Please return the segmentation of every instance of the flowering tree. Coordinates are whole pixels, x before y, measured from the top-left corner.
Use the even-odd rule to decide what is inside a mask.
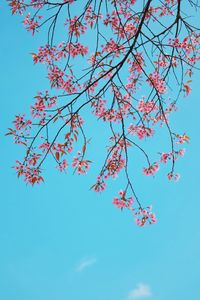
[[[26,183],[33,185],[40,183],[44,180],[40,170],[48,156],[52,157],[58,170],[62,172],[68,168],[70,159],[75,143],[82,149],[74,154],[72,160],[72,168],[79,174],[86,174],[91,163],[87,156],[87,150],[89,142],[83,123],[89,121],[82,118],[82,112],[84,108],[95,116],[99,122],[106,122],[110,130],[110,137],[106,143],[105,160],[100,170],[95,183],[91,188],[96,192],[103,192],[109,179],[117,177],[120,172],[125,176],[126,182],[124,187],[114,199],[112,204],[121,209],[128,209],[134,216],[138,226],[155,223],[156,219],[149,206],[144,208],[135,192],[129,172],[131,151],[139,151],[144,155],[145,163],[142,173],[147,176],[154,176],[162,164],[170,163],[168,175],[169,180],[178,180],[179,176],[175,171],[175,163],[178,158],[183,156],[185,150],[181,148],[182,144],[189,141],[189,137],[184,133],[176,133],[170,126],[170,116],[176,109],[179,98],[189,95],[191,78],[200,58],[199,51],[200,32],[187,17],[187,11],[198,10],[199,5],[197,0],[90,0],[86,1],[76,0],[8,0],[13,14],[25,15],[23,22],[26,29],[34,35],[44,28],[47,33],[47,41],[32,56],[34,64],[42,64],[46,66],[51,89],[36,94],[31,109],[31,115],[28,119],[24,114],[17,115],[7,135],[13,135],[14,143],[26,146],[24,161],[18,161],[15,167],[18,177],[23,177]],[[156,161],[152,161],[148,152],[143,147],[143,141],[151,138],[154,134],[162,132],[162,127],[167,129],[170,148],[168,152],[159,152]],[[57,42],[58,28],[62,30],[65,40]]]

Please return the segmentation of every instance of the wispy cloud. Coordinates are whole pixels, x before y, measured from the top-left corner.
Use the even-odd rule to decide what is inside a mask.
[[[139,299],[149,297],[153,294],[152,293],[150,287],[148,285],[141,283],[140,283],[135,287],[137,288],[135,288],[129,292],[128,299],[131,300]]]
[[[76,272],[81,272],[86,268],[91,266],[95,264],[97,260],[96,259],[95,257],[89,257],[82,259],[78,265],[76,269]]]

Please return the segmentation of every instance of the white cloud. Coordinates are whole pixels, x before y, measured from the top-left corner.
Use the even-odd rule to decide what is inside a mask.
[[[97,261],[95,257],[87,257],[89,258],[84,258],[79,264],[76,269],[76,272],[80,272],[84,270],[86,268],[91,266],[97,262],[95,261]]]
[[[152,294],[150,287],[148,285],[141,283],[139,283],[136,287],[136,288],[130,291],[128,297],[129,300],[133,300],[147,297],[150,297]]]

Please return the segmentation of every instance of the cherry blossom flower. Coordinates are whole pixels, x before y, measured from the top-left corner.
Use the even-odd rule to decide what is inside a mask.
[[[128,128],[128,132],[132,135],[138,135],[136,136],[140,139],[143,139],[147,137],[150,137],[154,135],[154,130],[151,128],[146,127],[143,125],[136,126],[131,123]]]
[[[179,173],[173,174],[175,173],[171,172],[170,173],[169,172],[167,176],[170,181],[172,181],[172,180],[176,182],[180,179],[180,174]]]
[[[88,170],[90,167],[90,165],[91,161],[87,160],[84,159],[82,154],[80,153],[82,152],[77,152],[77,156],[73,158],[73,161],[72,166],[78,174],[78,175],[82,174],[86,174]]]
[[[154,176],[157,171],[159,170],[159,166],[158,163],[155,162],[154,164],[149,167],[145,168],[143,168],[143,171],[144,175],[149,176]]]
[[[64,160],[61,161],[63,162],[58,163],[60,164],[55,167],[61,172],[65,171],[68,166],[67,162],[64,158]]]
[[[94,131],[98,148],[103,139],[99,137],[92,122],[96,119],[104,128],[107,140],[105,157],[92,190],[99,193],[103,192],[111,180],[121,176],[126,182],[125,189],[120,191],[113,201],[114,206],[131,211],[137,226],[156,223],[156,218],[150,206],[144,208],[135,192],[130,174],[132,169],[130,156],[135,155],[133,151],[140,151],[148,163],[147,167],[143,168],[143,175],[154,176],[161,166],[168,164],[170,168],[167,175],[169,181],[177,181],[181,175],[174,173],[176,161],[185,155],[185,150],[180,145],[190,142],[189,136],[184,133],[180,135],[172,128],[171,115],[177,111],[178,98],[190,95],[192,89],[191,84],[193,74],[200,60],[200,36],[195,27],[191,26],[182,14],[184,10],[178,0],[149,1],[123,0],[109,0],[106,4],[90,1],[85,6],[84,1],[62,0],[55,2],[43,0],[8,0],[12,14],[24,15],[23,24],[26,30],[34,35],[39,29],[48,28],[48,40],[35,51],[31,53],[33,62],[37,69],[39,64],[46,69],[46,76],[51,90],[37,93],[30,107],[30,117],[20,113],[14,119],[13,124],[6,134],[12,137],[15,144],[21,145],[25,150],[23,162],[17,161],[15,167],[18,177],[22,177],[27,184],[33,185],[43,183],[42,170],[45,162],[52,159],[56,164],[55,168],[64,173],[71,166],[76,174],[87,174],[91,161],[86,158],[86,148],[90,140],[87,136],[87,132]],[[151,165],[150,152],[146,146],[150,140],[149,138],[158,135],[164,127],[166,130],[170,146],[169,150],[163,150],[159,142],[158,159]],[[58,31],[60,24],[64,24],[64,30]],[[86,113],[88,108],[93,117]],[[74,155],[76,148],[81,150]]]
[[[156,223],[156,217],[154,213],[152,213],[152,207],[150,206],[146,207],[148,208],[143,209],[141,208],[137,210],[139,211],[136,211],[134,215],[135,217],[135,221],[138,226],[142,227],[146,225],[147,224],[152,224]]]
[[[134,210],[131,208],[134,202],[133,197],[131,197],[127,198],[126,195],[125,191],[120,191],[119,193],[119,197],[116,197],[113,199],[113,203],[116,207],[121,209],[126,208],[130,209],[132,211]]]
[[[100,176],[98,176],[97,179],[96,183],[92,186],[92,188],[94,191],[100,193],[98,192],[102,192],[104,191],[106,187],[106,183],[104,179]]]

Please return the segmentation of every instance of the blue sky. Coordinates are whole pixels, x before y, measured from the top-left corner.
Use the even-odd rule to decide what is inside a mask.
[[[128,299],[177,300],[200,299],[199,281],[200,275],[200,238],[199,213],[200,209],[199,182],[199,171],[200,167],[199,156],[199,113],[200,109],[199,94],[199,73],[193,79],[193,90],[190,97],[181,101],[179,110],[174,118],[174,123],[179,132],[187,131],[191,138],[191,142],[187,149],[185,158],[178,162],[178,170],[181,174],[181,180],[175,184],[168,182],[161,172],[155,179],[145,178],[136,173],[135,177],[138,192],[144,201],[153,204],[158,220],[156,225],[144,228],[138,228],[128,213],[118,211],[112,204],[112,199],[118,189],[117,181],[103,195],[97,195],[88,189],[94,181],[95,171],[85,177],[73,176],[71,171],[65,175],[58,173],[53,167],[48,169],[45,184],[32,188],[17,179],[12,167],[15,161],[21,154],[21,150],[12,144],[11,138],[3,136],[16,114],[27,110],[35,93],[45,85],[45,68],[35,67],[29,54],[38,47],[41,37],[33,39],[31,35],[26,33],[18,17],[12,17],[4,1],[0,8],[1,38],[1,75],[0,86],[1,96],[0,129],[1,133],[0,146],[1,167],[0,172],[1,199],[0,204],[0,300],[80,300],[124,300]],[[95,139],[90,151],[97,152]],[[119,183],[123,180],[119,178]]]

